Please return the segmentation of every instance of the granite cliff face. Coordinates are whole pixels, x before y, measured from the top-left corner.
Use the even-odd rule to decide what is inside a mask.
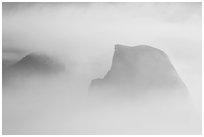
[[[154,90],[156,91],[161,90],[165,90],[180,89],[185,90],[185,86],[170,61],[167,55],[162,51],[156,48],[150,47],[152,46],[143,45],[132,47],[121,45],[117,44],[119,45],[115,45],[115,50],[112,62],[112,65],[110,69],[103,79],[98,79],[92,80],[90,87],[91,92],[100,92],[101,89],[103,93],[114,92],[117,94],[128,94],[133,95],[137,94],[147,92]]]

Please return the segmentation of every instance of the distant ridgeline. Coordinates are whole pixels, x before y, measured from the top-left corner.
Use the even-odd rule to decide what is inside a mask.
[[[30,53],[24,57],[18,62],[14,65],[12,67],[20,71],[20,70],[24,72],[30,71],[43,74],[54,73],[56,73],[64,69],[64,66],[53,59],[46,55],[38,54],[34,53]]]
[[[41,74],[54,73],[58,72],[64,69],[64,66],[51,58],[48,56],[40,54],[32,53],[30,53],[24,57],[19,61],[9,67],[8,69],[13,70],[24,73],[37,73]]]
[[[133,47],[126,46],[117,44],[119,45],[115,45],[115,50],[112,62],[111,68],[108,72],[103,79],[98,79],[92,80],[90,87],[90,94],[99,94],[108,95],[112,94],[114,95],[131,96],[135,96],[148,93],[152,94],[153,91],[166,94],[165,92],[173,92],[174,89],[179,91],[175,94],[187,94],[187,90],[184,84],[177,73],[170,61],[167,55],[162,51],[156,48],[149,46],[145,45],[141,45]]]
[[[56,60],[46,55],[42,54],[35,53],[32,53],[28,54],[18,61],[16,62],[9,63],[9,60],[4,60],[2,61],[4,66],[3,65],[2,75],[2,79],[4,83],[10,81],[11,81],[14,79],[18,79],[18,81],[23,78],[34,77],[32,76],[38,77],[51,75],[59,73],[65,70],[66,69],[64,64],[62,64]]]

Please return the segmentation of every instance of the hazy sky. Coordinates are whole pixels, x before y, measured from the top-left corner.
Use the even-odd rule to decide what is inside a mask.
[[[76,133],[92,131],[100,134],[100,131],[118,131],[118,133],[125,131],[139,131],[146,134],[150,131],[168,134],[168,130],[173,132],[184,132],[189,135],[193,131],[201,131],[201,92],[202,38],[202,19],[201,15],[202,7],[201,3],[3,3],[2,39],[3,41],[3,58],[15,59],[19,59],[28,52],[41,52],[57,58],[66,65],[67,71],[51,77],[38,77],[17,79],[18,77],[13,76],[14,82],[19,83],[19,87],[4,89],[3,94],[3,133],[12,134],[28,134],[46,133],[51,134]],[[170,107],[167,107],[163,101],[157,92],[151,91],[155,95],[152,99],[143,100],[139,103],[134,101],[126,104],[121,100],[115,103],[114,99],[112,105],[108,102],[102,105],[98,105],[97,102],[89,100],[88,95],[88,88],[91,80],[104,76],[110,68],[115,44],[123,44],[129,46],[136,46],[142,44],[149,45],[162,50],[167,54],[179,75],[186,85],[197,109],[195,116],[187,112],[185,108],[191,108],[191,105],[181,106],[174,99],[169,101]],[[145,106],[150,102],[150,106]]]
[[[100,77],[104,76],[110,66],[115,44],[122,44],[130,46],[135,46],[141,44],[146,44],[161,49],[168,54],[169,57],[184,82],[190,90],[199,107],[201,104],[201,50],[202,46],[201,29],[202,24],[201,11],[201,3],[3,3],[3,50],[5,51],[11,48],[20,49],[29,51],[36,51],[45,52],[49,54],[54,55],[66,62],[71,60],[80,65],[84,65],[84,71],[85,69],[93,76]]]

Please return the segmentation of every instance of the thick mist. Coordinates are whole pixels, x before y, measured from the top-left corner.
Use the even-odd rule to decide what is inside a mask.
[[[5,3],[4,1],[3,6],[2,37],[3,43],[2,47],[3,51],[3,89],[2,93],[3,103],[3,134],[201,134],[201,128],[201,42],[201,3]],[[168,55],[172,63],[188,90],[190,103],[180,103],[184,100],[173,101],[165,95],[161,98],[157,94],[150,95],[146,98],[132,99],[127,99],[119,97],[115,98],[107,98],[91,96],[89,91],[89,87],[93,79],[104,77],[111,67],[115,44],[124,44],[130,46],[134,46],[142,44],[146,44],[162,50]],[[43,75],[38,72],[39,68],[29,69],[29,77],[20,69],[6,69],[13,66],[24,57],[31,53],[37,53],[45,55],[66,68],[58,73]]]

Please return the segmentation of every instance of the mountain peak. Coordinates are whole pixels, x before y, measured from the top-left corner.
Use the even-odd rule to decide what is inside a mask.
[[[126,46],[121,44],[115,44],[115,49],[126,48],[130,48],[130,46]]]
[[[25,64],[36,65],[37,66],[43,64],[52,64],[53,63],[52,59],[45,55],[41,54],[33,53],[29,53],[31,54],[28,54],[19,61],[18,63],[24,64],[25,66]]]
[[[125,91],[130,90],[128,89],[134,90],[133,92],[153,90],[174,89],[174,88],[185,87],[179,76],[170,61],[168,57],[162,50],[146,45],[141,45],[130,47],[132,46],[127,46],[119,44],[115,44],[115,51],[113,56],[112,65],[110,69],[103,79],[98,79],[92,81],[91,87],[103,88],[107,88],[111,87],[113,89],[119,90],[123,89]]]
[[[160,51],[158,52],[165,53],[163,51],[157,48],[147,45],[142,45],[132,46],[128,46],[120,44],[116,44],[115,46],[115,50],[126,50],[124,49],[131,50],[135,50],[146,51],[150,50],[155,52],[156,51]]]
[[[36,73],[45,74],[54,73],[59,72],[65,69],[65,68],[64,64],[62,64],[56,60],[55,59],[43,54],[35,53],[30,53],[26,55],[20,60],[17,63],[13,64],[10,68],[10,70],[15,71],[17,71],[20,75],[20,71],[22,73],[31,73],[29,74],[36,72]]]

